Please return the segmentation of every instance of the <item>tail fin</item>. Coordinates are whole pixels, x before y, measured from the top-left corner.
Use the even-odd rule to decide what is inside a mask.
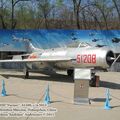
[[[29,46],[29,50],[32,52],[36,52],[41,51],[42,53],[43,49],[38,48],[34,47],[32,43],[30,41]]]

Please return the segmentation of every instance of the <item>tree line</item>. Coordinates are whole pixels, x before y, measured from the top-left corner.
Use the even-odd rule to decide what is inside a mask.
[[[54,29],[98,29],[102,30],[107,29],[105,30],[112,29],[120,29],[120,1],[118,0],[0,0],[0,28],[3,29]]]

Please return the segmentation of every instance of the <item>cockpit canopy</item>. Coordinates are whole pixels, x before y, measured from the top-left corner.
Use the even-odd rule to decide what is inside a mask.
[[[88,44],[90,43],[78,41],[74,41],[74,42],[68,44],[67,47],[70,48],[75,48],[86,47],[90,47],[92,45]]]

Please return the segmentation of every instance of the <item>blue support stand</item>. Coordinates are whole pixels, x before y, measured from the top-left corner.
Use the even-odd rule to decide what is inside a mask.
[[[45,104],[50,104],[50,100],[49,91],[49,85],[48,85],[45,92],[44,101]]]
[[[110,110],[111,109],[109,97],[110,96],[109,89],[106,89],[106,99],[104,107],[105,110]]]
[[[3,79],[2,82],[2,89],[1,96],[7,96],[5,88],[5,83]]]

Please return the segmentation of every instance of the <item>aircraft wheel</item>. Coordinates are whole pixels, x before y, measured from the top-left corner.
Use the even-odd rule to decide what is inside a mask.
[[[67,74],[68,76],[72,76],[73,74],[73,70],[67,70]]]
[[[96,87],[96,77],[95,76],[89,81],[89,85],[92,87]]]

